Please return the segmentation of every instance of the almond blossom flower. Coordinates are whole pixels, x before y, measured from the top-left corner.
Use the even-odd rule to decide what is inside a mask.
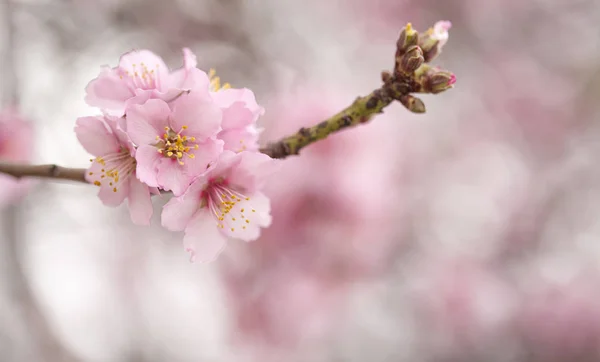
[[[81,117],[77,119],[75,129],[76,136],[84,148],[97,158],[91,159],[92,164],[86,174],[86,180],[101,188],[98,195],[104,205],[116,207],[127,198],[131,218],[134,223],[140,225],[148,225],[153,212],[150,192],[154,193],[158,190],[152,190],[136,178],[136,160],[133,155],[135,151],[133,145],[119,124],[123,120],[108,115],[91,117]]]
[[[225,246],[227,237],[248,241],[257,240],[262,229],[271,225],[270,200],[260,192],[266,177],[273,171],[276,161],[264,154],[246,151],[238,153],[224,150],[217,161],[203,174],[194,181],[182,196],[172,199],[164,206],[162,214],[162,225],[173,232],[185,230],[184,243],[185,248],[191,255],[191,261],[207,262],[215,259]]]
[[[419,44],[423,52],[425,62],[430,62],[441,53],[443,48],[449,39],[449,35],[448,31],[452,25],[450,21],[437,21],[433,27],[428,29],[420,38]]]
[[[216,159],[223,149],[223,141],[214,138],[220,130],[222,115],[221,111],[208,95],[204,96],[201,92],[190,92],[183,95],[173,102],[173,111],[165,101],[152,98],[142,105],[133,105],[128,109],[126,122],[128,134],[138,148],[136,152],[137,166],[137,175],[141,181],[152,187],[159,187],[165,190],[173,192],[175,196],[181,195],[189,185],[192,180],[206,170],[210,162]]]
[[[448,42],[449,36],[448,30],[452,27],[452,23],[449,21],[438,21],[430,31],[431,33],[431,37],[436,40],[439,41],[438,45],[440,49]]]
[[[260,116],[264,114],[264,108],[257,104],[254,94],[251,90],[245,88],[237,89],[230,88],[211,93],[213,98],[223,111],[222,130],[217,137],[225,142],[224,149],[239,152],[246,150],[251,151],[255,151],[259,149],[258,140],[260,131],[256,126],[256,122]]]
[[[31,160],[33,148],[29,147],[22,147],[22,143],[31,140],[33,127],[31,123],[25,120],[15,109],[8,108],[0,112],[0,160],[11,162],[27,162]],[[0,174],[0,206],[13,203],[19,199],[29,188],[31,184],[30,180],[21,180],[5,174]]]
[[[196,57],[188,48],[183,49],[184,66],[176,71],[171,72],[161,58],[148,50],[134,50],[121,56],[118,66],[114,68],[104,67],[99,76],[90,82],[86,88],[86,101],[89,105],[99,107],[118,115],[122,115],[127,105],[132,103],[139,104],[151,98],[158,98],[169,102],[185,91],[193,89],[208,92],[209,82],[207,74],[196,67]]]

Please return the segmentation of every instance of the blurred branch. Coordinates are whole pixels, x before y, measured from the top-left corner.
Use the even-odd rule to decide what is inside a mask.
[[[61,180],[66,180],[82,182],[86,182],[84,175],[85,175],[85,169],[81,168],[69,168],[58,166],[53,164],[41,165],[32,165],[0,162],[0,173],[7,174],[17,178],[29,177],[46,178]]]

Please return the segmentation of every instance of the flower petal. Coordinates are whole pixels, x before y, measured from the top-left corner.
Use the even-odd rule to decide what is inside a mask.
[[[197,212],[188,225],[185,230],[184,243],[185,250],[191,254],[190,262],[209,262],[215,260],[217,257],[225,248],[227,239],[219,230],[214,219],[206,209],[202,209],[201,211]]]
[[[195,54],[188,48],[183,48],[182,51],[183,55],[183,59],[184,69],[189,70],[193,68],[197,67],[197,58]]]
[[[119,142],[116,136],[111,131],[110,127],[105,121],[103,116],[96,116],[94,117],[81,117],[76,120],[75,132],[78,139],[87,152],[95,156],[100,156],[119,151]]]
[[[254,122],[260,115],[264,114],[264,108],[258,105],[254,93],[250,89],[244,88],[239,89],[231,88],[212,93],[213,98],[218,105],[223,108],[230,108],[235,102],[240,102],[254,115]],[[230,126],[229,125],[222,127],[226,128]]]
[[[138,72],[142,72],[145,66],[150,71],[154,70],[153,76],[156,84],[153,88],[160,90],[164,90],[169,74],[169,70],[161,57],[148,50],[134,50],[121,56],[119,63],[119,67],[122,71],[126,71],[132,75]]]
[[[237,202],[224,218],[222,222],[224,226],[221,230],[228,236],[245,241],[251,241],[256,240],[260,236],[261,228],[267,227],[271,224],[272,218],[270,214],[270,201],[263,193],[257,192],[247,198]]]
[[[209,168],[206,172],[206,177],[210,178],[221,177],[228,179],[232,171],[241,161],[240,155],[228,150],[224,150],[214,162],[212,162]]]
[[[115,207],[119,205],[124,201],[127,196],[129,192],[129,182],[121,182],[116,188],[114,185],[110,185],[111,180],[106,179],[103,180],[98,193],[98,196],[104,205],[111,207]]]
[[[243,102],[235,102],[229,107],[224,109],[223,112],[222,128],[225,130],[239,128],[243,128],[253,123],[255,120],[254,114],[250,111]]]
[[[115,70],[105,66],[98,77],[88,83],[85,90],[86,94],[85,101],[88,105],[101,108],[112,111],[111,114],[122,115],[125,108],[125,102],[130,98],[134,96],[134,93],[123,79],[121,79]]]
[[[136,150],[135,157],[137,162],[136,173],[137,178],[142,182],[151,187],[158,187],[157,174],[157,167],[162,156],[154,146],[142,145]]]
[[[196,212],[199,208],[201,204],[200,194],[206,185],[206,179],[199,179],[190,186],[182,196],[178,197],[173,197],[163,208],[161,216],[161,222],[162,226],[171,231],[181,231],[185,229]]]
[[[177,132],[184,126],[188,127],[184,135],[197,137],[201,141],[217,134],[220,130],[220,126],[222,118],[222,111],[218,106],[207,97],[203,96],[197,92],[190,92],[189,94],[185,94],[178,98],[174,103],[174,110],[170,122],[171,128]]]
[[[150,192],[148,186],[139,181],[136,177],[130,176],[129,179],[129,186],[128,205],[132,222],[137,225],[149,225],[153,212],[153,207]]]
[[[224,130],[219,133],[217,137],[225,142],[224,149],[236,152],[249,151],[256,151],[260,148],[258,142],[259,136],[259,132],[253,125],[242,128],[237,128]]]
[[[252,193],[263,187],[269,176],[276,172],[280,163],[278,160],[273,159],[266,155],[258,152],[251,152],[246,151],[239,153],[240,162],[232,171],[228,179],[230,183],[243,189],[250,193]]]
[[[210,163],[215,162],[222,152],[224,143],[222,140],[208,139],[202,143],[198,143],[198,149],[193,151],[194,156],[193,160],[189,158],[185,159],[186,172],[191,179],[195,178],[206,171]]]
[[[156,99],[151,99],[142,105],[132,105],[127,111],[126,120],[127,132],[131,139],[137,146],[146,145],[154,145],[157,141],[156,136],[161,137],[164,132],[164,127],[168,126],[168,119],[171,112],[169,107],[166,102]]]
[[[180,196],[185,192],[193,178],[187,174],[187,170],[185,165],[180,165],[177,160],[169,158],[163,158],[159,160],[157,177],[158,185],[166,191],[172,191],[175,196]]]

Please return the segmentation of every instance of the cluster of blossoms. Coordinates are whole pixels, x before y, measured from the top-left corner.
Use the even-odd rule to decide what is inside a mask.
[[[101,108],[103,115],[77,118],[75,130],[77,137],[84,148],[95,157],[86,173],[87,180],[100,188],[99,197],[106,206],[118,206],[127,198],[132,221],[139,225],[149,225],[153,210],[151,196],[166,191],[174,196],[164,207],[161,216],[163,227],[173,231],[185,231],[184,246],[191,255],[191,260],[212,261],[224,247],[228,237],[249,241],[258,239],[261,228],[271,225],[270,201],[261,191],[265,178],[274,171],[276,161],[258,151],[258,135],[257,120],[264,112],[249,89],[235,89],[226,84],[222,88],[218,78],[197,68],[196,56],[189,50],[183,49],[184,66],[171,72],[161,58],[147,50],[136,50],[123,55],[115,68],[106,67],[86,88],[86,101],[89,105]]]

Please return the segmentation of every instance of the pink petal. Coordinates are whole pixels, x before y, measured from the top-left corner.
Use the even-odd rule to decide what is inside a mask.
[[[246,151],[257,151],[259,147],[258,141],[259,137],[259,133],[254,126],[250,126],[243,128],[235,128],[221,131],[217,137],[225,142],[224,149],[236,152]]]
[[[251,112],[257,116],[264,114],[264,109],[256,103],[256,99],[254,93],[250,89],[244,88],[238,89],[232,88],[218,91],[213,93],[213,98],[218,105],[223,108],[227,108],[231,106],[234,102],[240,102],[244,104]]]
[[[228,179],[231,172],[241,161],[241,155],[228,150],[224,150],[219,156],[211,165],[207,171],[206,177],[211,178],[219,177],[223,177]]]
[[[204,97],[210,97],[210,80],[207,74],[203,71],[197,68],[193,68],[188,71],[186,77],[180,87],[184,89],[199,93]]]
[[[167,158],[163,158],[159,161],[157,179],[159,187],[163,188],[166,191],[172,191],[175,196],[180,196],[186,191],[193,177],[188,176],[185,165],[180,165],[177,160]]]
[[[217,257],[225,248],[227,239],[218,229],[216,219],[211,216],[207,209],[203,209],[199,212],[197,212],[188,225],[185,230],[184,243],[185,250],[191,254],[190,262],[209,262],[215,260]]]
[[[148,101],[149,99],[158,98],[160,98],[155,96],[156,91],[154,90],[150,90],[136,89],[134,95],[128,99],[125,103],[125,113],[127,113],[127,110],[133,105],[142,105]]]
[[[190,92],[189,94],[185,94],[178,98],[174,103],[174,110],[170,122],[171,127],[177,132],[182,129],[183,125],[189,128],[185,131],[185,135],[195,137],[201,141],[215,135],[219,132],[222,118],[222,112],[220,108],[208,98],[204,97],[197,92]]]
[[[169,69],[160,57],[148,50],[134,50],[121,56],[119,63],[119,68],[127,71],[131,74],[134,74],[137,70],[139,73],[142,69],[142,64],[146,66],[150,70],[155,70],[154,76],[158,85],[154,88],[161,90],[166,90],[166,84],[169,74]]]
[[[227,236],[245,241],[252,241],[257,239],[260,235],[261,229],[270,226],[272,219],[270,212],[270,200],[263,194],[258,192],[253,195],[236,203],[226,216],[222,222],[225,227],[220,230]]]
[[[151,187],[159,187],[157,179],[157,167],[160,160],[163,157],[154,146],[143,145],[138,148],[135,154],[136,162],[137,160],[136,173],[137,178],[142,182]]]
[[[243,128],[253,123],[255,120],[254,114],[249,110],[243,102],[235,102],[229,107],[224,109],[223,112],[222,128],[225,130],[239,128]]]
[[[206,141],[198,144],[200,148],[192,151],[195,157],[192,159],[189,158],[185,159],[186,173],[190,179],[193,179],[206,171],[210,163],[216,161],[223,150],[224,141],[212,139],[207,139]]]
[[[150,192],[148,186],[142,183],[134,176],[130,176],[129,185],[128,205],[132,222],[137,225],[149,225],[153,212],[153,207]]]
[[[122,115],[125,108],[125,102],[134,95],[134,94],[125,81],[112,69],[104,67],[99,76],[86,85],[86,93],[85,102],[91,106],[97,107],[113,111],[112,113],[118,115]]]
[[[279,166],[279,162],[262,153],[245,151],[239,154],[241,159],[240,163],[232,171],[228,179],[231,184],[236,185],[246,190],[251,193],[263,187],[269,176],[276,172]]]
[[[199,209],[201,201],[200,194],[206,185],[206,180],[199,180],[194,182],[182,196],[172,198],[163,208],[161,219],[162,226],[171,231],[180,231],[184,230],[194,215]]]
[[[183,51],[183,57],[184,69],[189,70],[193,68],[197,67],[197,58],[195,54],[188,48],[183,48],[182,53]]]
[[[98,196],[105,206],[115,207],[119,205],[124,201],[127,196],[129,192],[129,182],[121,182],[117,188],[116,187],[116,192],[114,191],[115,187],[109,184],[110,180],[107,179],[103,180],[99,191]]]
[[[142,105],[133,105],[128,109],[126,117],[127,133],[135,144],[139,146],[144,145],[152,145],[157,142],[156,137],[161,137],[164,132],[164,128],[168,125],[168,119],[171,112],[169,107],[166,102],[156,99],[151,99]]]
[[[93,117],[81,117],[76,120],[75,132],[78,139],[87,152],[95,156],[100,156],[115,152],[118,152],[120,146],[117,138],[111,131],[110,127],[104,120],[104,116],[97,116]]]

